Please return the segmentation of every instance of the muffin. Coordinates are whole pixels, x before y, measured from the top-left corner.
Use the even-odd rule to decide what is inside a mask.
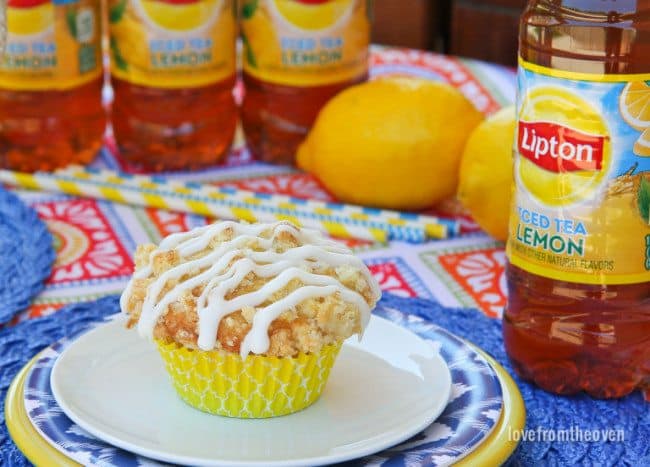
[[[354,334],[361,335],[381,294],[377,283],[361,260],[355,257],[348,248],[324,237],[316,231],[299,228],[288,222],[268,224],[246,224],[224,221],[165,237],[158,246],[147,244],[138,246],[135,255],[135,271],[121,298],[121,311],[128,315],[127,328],[136,327],[141,336],[155,341],[177,393],[189,405],[206,412],[239,418],[261,418],[288,414],[305,408],[319,398],[343,341]]]

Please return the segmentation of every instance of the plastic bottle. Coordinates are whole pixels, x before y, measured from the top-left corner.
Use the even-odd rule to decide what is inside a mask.
[[[102,77],[100,0],[9,0],[7,4],[7,40],[5,53],[0,62],[0,167],[24,171],[49,170],[72,163],[85,164],[92,160],[101,146],[106,122],[105,112],[101,101]]]
[[[111,71],[114,100],[112,111],[112,126],[120,155],[131,164],[149,170],[194,169],[216,164],[228,150],[232,142],[236,126],[237,111],[232,93],[235,82],[235,56],[236,16],[232,0],[109,0]]]
[[[243,74],[245,93],[242,110],[242,121],[248,147],[256,158],[273,163],[290,164],[294,162],[296,150],[309,131],[319,111],[328,100],[346,87],[366,80],[368,73],[368,51],[370,36],[369,2],[365,0],[242,0],[240,12],[242,35],[244,47],[243,60]]]
[[[650,0],[531,0],[521,19],[517,142],[515,146],[516,193],[511,213],[507,276],[509,298],[503,324],[505,346],[516,372],[548,391],[566,395],[583,391],[597,398],[616,398],[650,385],[650,76]]]

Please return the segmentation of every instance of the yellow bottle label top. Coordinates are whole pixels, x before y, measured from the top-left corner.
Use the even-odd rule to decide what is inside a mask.
[[[260,80],[284,85],[311,86],[333,84],[356,79],[366,74],[368,69],[368,51],[370,36],[370,22],[367,0],[243,0],[240,4],[240,11],[243,45],[243,68],[246,73]]]
[[[517,107],[518,122],[514,152],[515,195],[510,218],[510,230],[507,252],[511,263],[533,274],[558,280],[588,284],[631,284],[650,280],[650,75],[594,75],[560,72],[521,61],[518,74],[519,92]]]
[[[114,77],[139,85],[161,88],[183,88],[209,85],[234,76],[236,64],[235,52],[236,19],[232,0],[109,0],[110,47],[111,53],[111,73]]]
[[[102,74],[100,4],[99,0],[9,0],[7,4],[7,32],[6,51],[0,62],[0,88],[27,91],[64,90],[79,86],[98,78]]]

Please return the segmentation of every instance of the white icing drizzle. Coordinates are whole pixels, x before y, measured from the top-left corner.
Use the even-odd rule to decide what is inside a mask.
[[[198,347],[204,350],[213,350],[219,323],[224,316],[247,307],[257,307],[250,330],[241,343],[240,353],[243,358],[251,352],[259,354],[266,352],[269,347],[268,327],[282,312],[293,308],[309,298],[323,297],[339,293],[342,299],[357,306],[361,314],[361,326],[364,330],[370,318],[370,308],[361,294],[345,286],[335,277],[311,272],[313,268],[351,266],[360,271],[371,289],[374,300],[379,300],[381,293],[377,283],[361,260],[354,256],[348,248],[324,237],[316,230],[300,229],[285,221],[272,224],[243,224],[225,220],[187,232],[172,234],[161,241],[158,248],[150,254],[147,265],[135,272],[120,299],[121,312],[126,313],[128,300],[132,293],[134,280],[148,278],[152,273],[152,264],[156,255],[175,249],[180,257],[180,263],[164,272],[148,286],[137,328],[140,335],[152,339],[156,323],[170,305],[190,293],[196,287],[205,284],[201,295],[196,299],[198,318]],[[251,272],[259,277],[272,278],[259,289],[227,300],[226,296]],[[284,232],[290,233],[302,245],[280,253],[270,250],[277,236]],[[259,308],[273,294],[287,286],[289,282],[296,279],[305,284],[279,300]],[[233,229],[231,240],[221,242],[206,255],[194,258],[196,254],[208,248],[211,242],[227,229]],[[170,291],[162,293],[168,281],[179,281]],[[260,237],[262,233],[269,230],[273,233],[269,238]],[[248,247],[251,243],[263,251],[255,251]]]

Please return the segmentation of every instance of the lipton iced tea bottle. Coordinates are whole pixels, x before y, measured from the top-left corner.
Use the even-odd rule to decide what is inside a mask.
[[[0,167],[24,171],[47,170],[73,163],[85,164],[91,161],[101,146],[106,120],[101,100],[102,82],[100,0],[9,0],[7,4],[7,40],[5,52],[0,61]]]
[[[516,193],[511,214],[507,275],[509,299],[504,318],[505,346],[517,372],[546,390],[564,395],[584,391],[597,398],[615,398],[650,384],[650,0],[534,0],[529,2],[521,21],[517,141],[515,145],[515,167]]]
[[[240,12],[243,44],[243,74],[245,90],[242,112],[242,121],[248,147],[255,157],[273,163],[294,163],[296,148],[307,134],[322,106],[332,97],[346,87],[366,80],[368,71],[368,50],[370,34],[369,5],[368,0],[242,0]]]
[[[236,17],[232,0],[109,0],[111,71],[114,100],[112,111],[112,122],[115,138],[122,157],[131,163],[149,170],[164,170],[196,168],[214,164],[226,153],[232,141],[236,125],[237,113],[232,93],[235,82],[235,55]]]

